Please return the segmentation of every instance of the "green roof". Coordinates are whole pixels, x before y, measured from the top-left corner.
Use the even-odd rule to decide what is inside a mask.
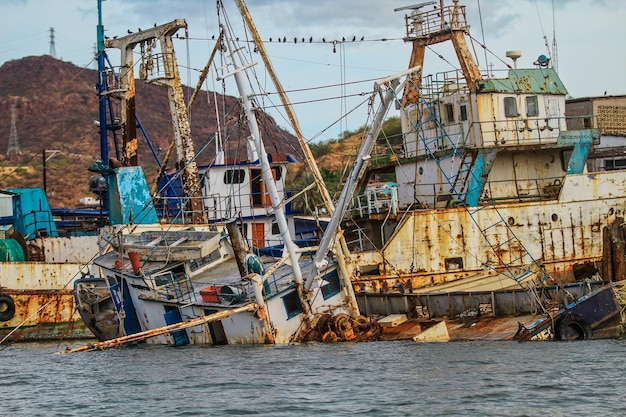
[[[567,91],[556,72],[553,68],[537,68],[533,69],[513,69],[509,70],[508,77],[499,79],[486,79],[479,82],[480,87],[479,91],[482,92],[535,94],[545,94],[566,95]]]

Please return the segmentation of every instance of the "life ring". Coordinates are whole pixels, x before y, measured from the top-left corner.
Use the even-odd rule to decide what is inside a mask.
[[[9,320],[14,317],[15,313],[15,305],[14,301],[10,295],[4,294],[0,294],[0,321],[5,322]]]
[[[591,327],[582,316],[571,312],[568,312],[558,319],[555,325],[554,333],[557,340],[571,341],[578,340],[587,340],[592,338],[592,331]]]

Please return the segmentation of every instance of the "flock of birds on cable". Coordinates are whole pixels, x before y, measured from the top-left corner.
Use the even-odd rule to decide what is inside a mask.
[[[343,36],[341,40],[329,40],[328,42],[324,36],[321,40],[321,43],[329,43],[336,44],[341,43],[350,42],[350,39],[347,39]],[[274,39],[271,36],[268,41],[271,43],[279,42],[277,43],[288,43],[287,38],[285,36]],[[293,37],[293,43],[307,43],[307,39],[303,37],[304,38]],[[313,37],[309,37],[308,43],[319,43],[320,41],[314,41]],[[356,42],[357,40],[357,36],[352,36],[351,42]],[[365,36],[361,36],[358,41],[365,41]],[[134,33],[128,28],[127,33],[130,34]],[[142,28],[138,28],[138,31],[141,32]],[[180,38],[178,34],[176,34],[176,38]],[[215,35],[213,35],[211,39],[215,39]],[[113,39],[117,39],[117,36],[114,36]],[[235,40],[239,41],[239,37]],[[382,39],[380,40],[384,41],[387,39]],[[154,27],[157,26],[155,22]],[[106,39],[110,39],[109,38],[105,36]]]

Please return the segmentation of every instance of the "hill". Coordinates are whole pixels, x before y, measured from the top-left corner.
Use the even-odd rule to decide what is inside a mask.
[[[46,188],[52,206],[77,207],[81,197],[89,196],[88,181],[92,174],[87,169],[100,155],[98,129],[94,123],[98,118],[98,100],[95,90],[98,71],[79,67],[46,55],[29,57],[4,63],[0,68],[0,188],[44,186],[43,164],[44,152],[55,150],[59,153],[46,152]],[[136,112],[159,157],[163,158],[173,138],[166,88],[136,81]],[[191,114],[191,128],[196,152],[202,148],[206,149],[197,159],[200,164],[209,163],[214,155],[214,146],[204,146],[213,142],[218,123],[213,101],[213,93],[203,92],[198,98]],[[241,119],[236,97],[217,95],[220,102],[231,116],[220,121],[225,143],[225,148],[230,156],[245,158],[245,147],[241,147],[241,139],[248,136],[245,121]],[[297,153],[299,148],[295,137],[276,125],[275,121],[265,113],[261,113],[260,124],[269,152]],[[150,181],[156,174],[158,166],[146,142],[139,133],[139,161]],[[13,120],[21,154],[7,156]],[[192,90],[185,86],[185,96],[190,98]],[[12,121],[12,107],[15,115]]]

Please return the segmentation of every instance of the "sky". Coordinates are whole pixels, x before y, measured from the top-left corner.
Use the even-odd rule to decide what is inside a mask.
[[[405,70],[409,61],[411,46],[403,41],[405,11],[393,11],[397,8],[422,2],[417,0],[247,0],[247,6],[267,49],[279,78],[288,94],[306,138],[315,141],[337,138],[346,130],[356,130],[367,123],[366,102],[375,80]],[[626,0],[464,0],[473,39],[469,47],[476,52],[481,72],[502,68],[511,62],[505,55],[508,50],[520,50],[523,56],[516,62],[519,68],[530,67],[540,54],[551,57],[571,97],[626,95]],[[50,28],[54,28],[54,52],[57,58],[83,67],[96,68],[93,59],[96,42],[97,0],[1,0],[0,5],[0,65],[9,60],[51,53]],[[214,44],[211,37],[218,34],[215,0],[105,0],[103,4],[103,23],[107,37],[124,36],[128,32],[182,18],[188,22],[189,41],[177,40],[175,45],[183,83],[195,87],[198,74],[207,61]],[[451,47],[439,45],[426,51],[423,75],[459,68]],[[241,27],[241,22],[233,0],[224,0],[232,26]],[[280,125],[292,131],[286,119],[269,111]],[[119,52],[110,49],[109,55],[114,64],[119,62]],[[276,42],[276,38],[287,38],[287,43]],[[347,42],[331,43],[345,38]],[[484,41],[486,50],[479,46]]]

